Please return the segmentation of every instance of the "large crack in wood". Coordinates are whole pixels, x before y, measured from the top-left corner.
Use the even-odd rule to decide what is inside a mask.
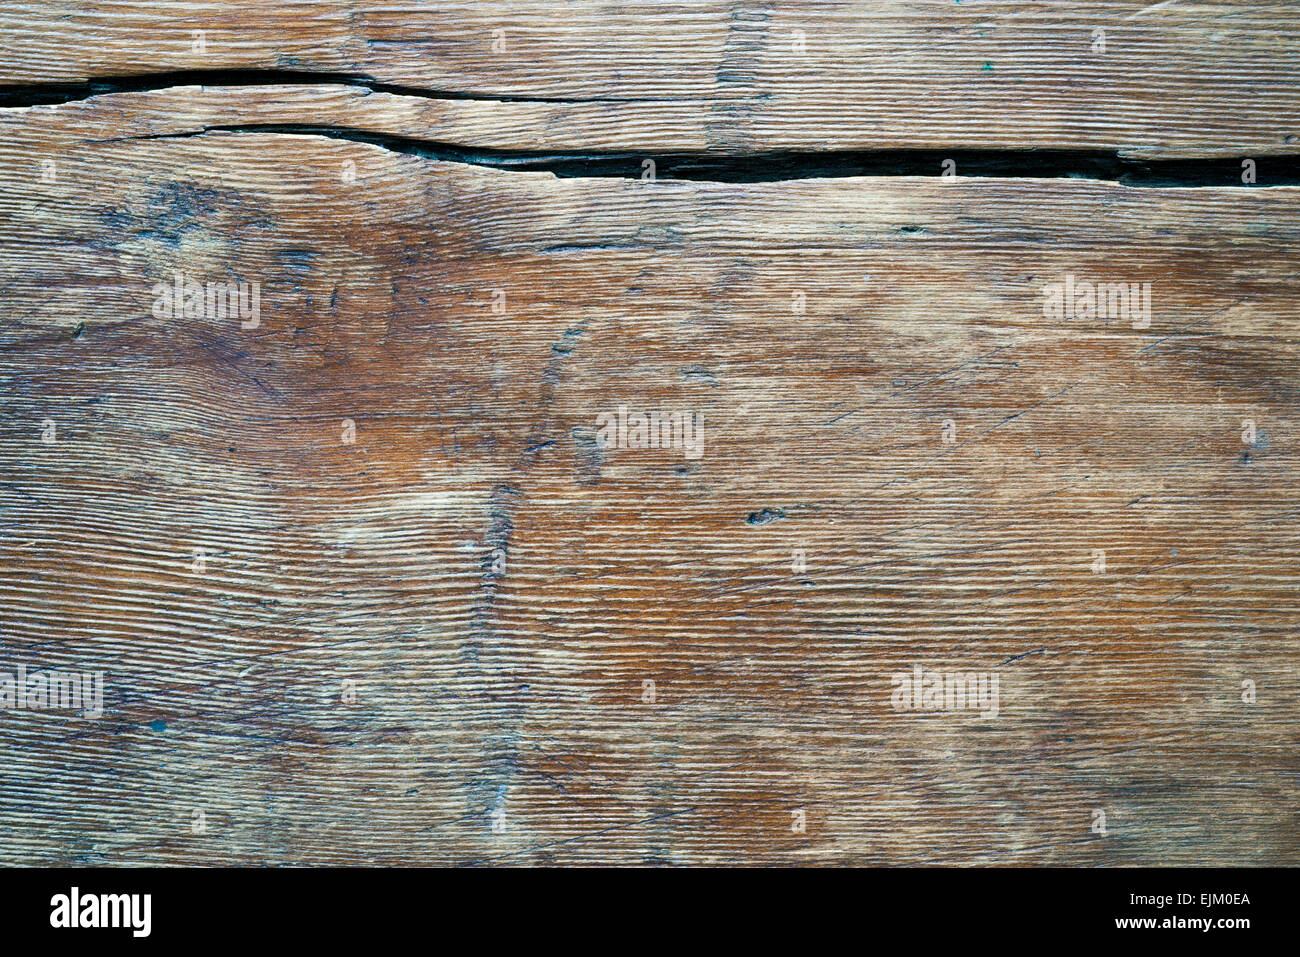
[[[770,151],[736,155],[695,152],[643,152],[621,151],[542,152],[474,147],[350,127],[310,124],[245,123],[209,125],[181,132],[120,137],[96,142],[190,138],[214,132],[313,135],[364,143],[420,158],[508,170],[549,172],[558,177],[644,179],[646,158],[655,161],[655,179],[724,183],[755,183],[828,178],[942,176],[949,160],[956,172],[952,178],[1047,179],[1063,178],[1108,181],[1127,186],[1150,188],[1247,187],[1300,186],[1300,157],[1285,155],[1251,157],[1256,164],[1268,163],[1267,183],[1243,182],[1240,159],[1198,159],[1140,160],[1105,151],[983,150]]]
[[[205,125],[197,129],[120,138],[127,139],[185,138],[211,132],[250,132],[316,135],[359,142],[422,158],[509,170],[550,172],[559,177],[645,178],[645,160],[653,159],[656,179],[744,183],[875,176],[951,176],[959,178],[1045,179],[1068,178],[1108,181],[1135,187],[1263,187],[1300,185],[1300,154],[1247,152],[1240,157],[1158,159],[1126,155],[1123,151],[1091,149],[1001,149],[741,150],[737,151],[621,150],[544,151],[479,147],[328,123],[233,123]],[[67,104],[115,94],[162,92],[185,86],[260,87],[352,87],[375,93],[449,101],[465,100],[501,103],[584,104],[667,101],[673,98],[573,98],[436,90],[380,82],[364,74],[271,70],[176,71],[92,79],[79,83],[0,87],[0,107],[14,109]],[[1245,158],[1264,170],[1244,183]]]
[[[52,83],[0,86],[0,108],[21,108],[46,105],[59,105],[111,94],[157,92],[178,87],[193,86],[243,87],[252,86],[351,86],[378,93],[438,100],[462,100],[496,102],[575,103],[602,103],[672,101],[675,97],[560,97],[540,95],[501,94],[435,89],[383,82],[364,74],[305,71],[252,69],[173,71],[93,78],[75,83]]]

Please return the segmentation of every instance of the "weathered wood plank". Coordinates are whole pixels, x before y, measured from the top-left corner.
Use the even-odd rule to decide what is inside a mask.
[[[321,136],[258,132],[136,139],[223,123],[297,122],[302,109],[488,135],[535,105],[421,102],[339,90],[131,94],[0,114],[0,531],[0,666],[105,670],[105,715],[97,722],[54,710],[5,711],[0,722],[5,863],[470,863],[1297,863],[1297,379],[1300,188],[1137,190],[1091,181],[864,178],[746,184],[561,178],[430,160]],[[999,715],[896,710],[890,677],[918,665],[999,677]],[[621,407],[702,415],[703,451],[601,447],[598,415]],[[174,276],[259,283],[259,319],[155,316],[157,289]],[[1151,284],[1151,319],[1045,316],[1046,289],[1064,278]]]
[[[687,141],[724,154],[766,149],[1105,149],[1145,156],[1300,154],[1300,10],[1293,3],[1208,0],[1047,4],[1017,0],[872,2],[609,3],[584,0],[557,5],[542,0],[373,5],[328,0],[186,4],[44,1],[7,4],[0,12],[0,82],[24,85],[190,70],[280,70],[351,74],[450,96],[521,97],[551,103],[564,123],[546,134],[572,149],[585,145],[588,121],[602,130],[618,126],[660,151]]]

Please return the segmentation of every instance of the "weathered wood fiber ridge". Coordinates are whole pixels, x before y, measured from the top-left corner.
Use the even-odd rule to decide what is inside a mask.
[[[0,670],[104,672],[102,717],[39,704],[0,710],[0,861],[10,864],[287,863],[1300,864],[1298,410],[1300,187],[1278,184],[1300,155],[1300,7],[1278,3],[432,3],[410,8],[321,2],[202,5],[6,3],[0,21],[0,547]],[[749,183],[707,174],[709,159],[950,149],[956,151],[1084,150],[1149,160],[1256,160],[1257,183],[1188,174],[1180,186],[1134,188],[1103,178],[836,175]],[[702,449],[606,447],[599,415],[622,407],[702,416]],[[916,667],[998,680],[998,710],[904,709],[894,679]],[[1150,282],[1150,322],[1105,311],[1051,315],[1052,285]],[[183,281],[258,284],[257,319],[158,306],[179,272]],[[626,169],[578,177],[487,166],[502,149],[545,165],[556,155],[627,155]],[[640,178],[654,156],[697,156],[701,181]]]

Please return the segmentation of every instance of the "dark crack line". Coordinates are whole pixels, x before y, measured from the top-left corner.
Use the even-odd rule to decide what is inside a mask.
[[[190,138],[212,132],[314,135],[374,145],[391,151],[437,161],[452,162],[506,170],[551,172],[554,176],[641,179],[646,157],[656,161],[656,179],[710,182],[753,183],[825,178],[872,177],[940,177],[945,159],[955,160],[959,178],[1038,179],[1065,178],[1115,182],[1130,187],[1246,187],[1300,185],[1300,155],[1255,156],[1260,181],[1251,185],[1242,183],[1239,159],[1139,160],[1104,151],[992,150],[767,151],[738,155],[701,153],[608,151],[550,152],[468,147],[450,143],[348,127],[310,124],[247,123],[212,125],[189,131],[121,137],[91,141],[97,143]]]
[[[641,179],[643,159],[655,159],[657,179],[742,183],[868,176],[941,176],[946,160],[954,161],[957,178],[1072,178],[1111,181],[1132,187],[1227,187],[1300,185],[1300,154],[1243,150],[1241,157],[1152,159],[1123,156],[1119,151],[1046,149],[794,150],[735,152],[695,151],[592,151],[548,152],[478,148],[326,124],[231,124],[196,131],[136,138],[178,138],[210,131],[312,134],[366,143],[424,158],[504,169],[546,171],[561,177],[597,177]],[[567,104],[599,103],[676,102],[681,97],[564,97],[439,90],[381,82],[366,74],[260,69],[227,69],[160,72],[90,79],[82,82],[0,86],[0,109],[65,104],[116,93],[159,92],[182,86],[346,86],[373,92],[428,99]],[[1242,160],[1249,158],[1257,163],[1256,183],[1242,183]]]
[[[466,100],[496,102],[572,103],[673,102],[680,97],[556,97],[541,95],[507,94],[432,89],[382,82],[366,74],[266,69],[217,69],[157,72],[123,76],[92,78],[81,82],[19,85],[0,85],[0,108],[19,108],[80,102],[97,96],[120,93],[160,92],[171,88],[190,86],[238,87],[245,86],[351,86],[372,92],[439,100]]]

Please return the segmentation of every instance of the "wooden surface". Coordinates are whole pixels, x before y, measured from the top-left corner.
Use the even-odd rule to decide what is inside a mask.
[[[327,0],[176,5],[151,2],[37,0],[7,3],[0,15],[0,82],[30,84],[206,69],[310,71],[354,75],[436,96],[522,99],[560,117],[590,117],[607,135],[662,147],[669,142],[728,152],[778,148],[880,148],[886,145],[983,148],[1092,147],[1165,155],[1300,152],[1300,8],[1288,1],[1165,0],[1157,3],[882,0],[875,2],[627,2],[500,0],[373,5]],[[540,126],[520,132],[529,148],[542,148],[530,138],[559,135]]]
[[[1300,187],[1268,185],[1300,153],[1295,6],[1234,3],[435,4],[370,9],[337,3],[198,5],[8,4],[0,13],[0,81],[14,86],[0,129],[0,669],[104,670],[104,715],[97,720],[58,710],[0,710],[0,860],[7,864],[1300,864],[1298,406]],[[501,149],[544,165],[553,154],[761,154],[770,150],[1026,150],[1033,146],[1174,158],[1259,156],[1259,181],[1136,189],[1101,178],[842,176],[771,181],[640,179],[641,165],[595,177],[498,167]],[[999,677],[999,712],[898,710],[890,677],[918,666]],[[622,406],[702,415],[703,451],[601,447],[597,416]],[[260,319],[157,317],[155,288],[178,272],[206,281],[258,282]],[[1150,327],[1115,317],[1045,315],[1046,290],[1065,276],[1151,285]],[[805,30],[807,58],[786,58],[779,38]],[[169,73],[236,70],[199,87]],[[207,31],[203,62],[187,50],[194,29]],[[1105,58],[1088,52],[1096,26],[1108,31]],[[93,77],[116,91],[68,87]]]

